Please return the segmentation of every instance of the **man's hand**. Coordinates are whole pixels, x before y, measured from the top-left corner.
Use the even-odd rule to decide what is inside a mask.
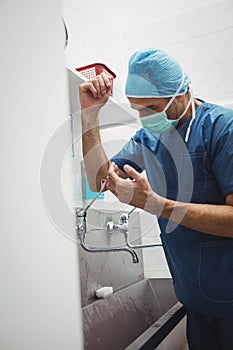
[[[146,178],[129,165],[124,165],[124,170],[133,180],[124,179],[120,177],[117,173],[117,168],[115,164],[111,163],[108,171],[107,180],[107,189],[111,191],[120,201],[145,210],[149,212],[153,211],[153,213],[157,212],[157,216],[161,212],[163,203],[162,198],[155,193],[153,191],[149,183]]]
[[[84,83],[79,86],[80,102],[82,110],[83,109],[87,109],[92,107],[97,109],[98,110],[106,103],[109,97],[112,93],[112,89],[113,77],[110,76],[103,72],[101,74],[97,76],[93,79]]]

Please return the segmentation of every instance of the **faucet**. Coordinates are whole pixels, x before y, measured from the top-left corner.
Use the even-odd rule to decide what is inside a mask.
[[[137,255],[133,248],[129,247],[130,246],[109,247],[95,247],[86,245],[85,240],[87,228],[87,211],[94,202],[98,197],[101,192],[103,191],[106,184],[106,180],[102,185],[100,190],[91,202],[86,206],[88,207],[84,208],[76,209],[76,229],[77,235],[79,239],[81,247],[86,251],[91,252],[114,252],[125,251],[131,254],[133,261],[133,263],[139,263],[139,260]]]
[[[152,247],[162,246],[162,244],[148,244],[132,245],[129,241],[129,232],[128,230],[129,218],[131,214],[136,208],[135,208],[128,213],[124,213],[120,216],[119,223],[120,224],[116,224],[112,221],[108,222],[107,225],[108,232],[111,234],[115,231],[113,230],[117,230],[123,233],[125,238],[126,246],[133,249],[143,248],[147,248]]]
[[[139,261],[138,257],[136,253],[132,248],[128,246],[110,247],[95,247],[86,245],[85,241],[86,231],[87,226],[86,223],[86,218],[87,214],[86,211],[81,208],[81,209],[77,210],[76,215],[76,229],[78,237],[80,241],[81,247],[85,250],[89,252],[114,252],[125,251],[131,254],[133,261],[133,263],[138,263]]]

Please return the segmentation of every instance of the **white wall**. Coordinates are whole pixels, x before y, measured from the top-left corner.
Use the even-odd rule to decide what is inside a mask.
[[[66,54],[66,62],[69,67],[73,68],[99,61],[105,63],[117,73],[115,84],[117,92],[117,98],[121,103],[126,101],[123,93],[125,80],[127,72],[127,62],[129,57],[134,51],[150,47],[161,48],[174,56],[181,63],[191,79],[194,92],[197,96],[209,101],[224,104],[233,108],[233,87],[232,83],[233,61],[233,47],[232,43],[233,31],[233,0],[199,0],[193,1],[179,0],[175,1],[171,0],[147,0],[143,2],[138,0],[120,0],[116,1],[110,0],[87,0],[81,3],[76,0],[63,0],[64,14],[70,35],[70,39]],[[144,250],[145,274],[149,276],[162,277],[169,276],[163,253],[156,250]],[[145,240],[148,244],[151,240],[158,240],[159,231],[157,225],[153,228],[151,224]],[[142,217],[142,233],[146,231],[143,223],[154,219],[153,218]],[[115,138],[116,131],[108,129],[108,139]]]
[[[18,2],[10,0],[2,0],[0,6],[1,28],[0,86],[1,106],[0,132],[1,152],[1,179],[0,183],[1,203],[0,238],[0,273],[1,277],[0,298],[0,349],[5,350],[73,350],[82,349],[82,338],[80,308],[80,297],[77,248],[76,244],[66,238],[53,225],[45,211],[40,191],[40,177],[41,161],[47,145],[59,124],[63,122],[68,115],[67,88],[63,57],[64,37],[61,6],[59,2],[43,0],[25,0]],[[54,181],[58,179],[49,179],[48,173],[48,181]],[[54,200],[54,206],[58,205]]]

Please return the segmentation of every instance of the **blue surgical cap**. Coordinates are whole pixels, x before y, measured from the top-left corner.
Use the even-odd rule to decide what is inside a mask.
[[[175,94],[181,83],[184,75],[184,81],[178,95],[182,95],[185,94],[190,83],[190,80],[187,74],[183,70],[179,63],[165,52],[157,49],[148,49],[146,50],[136,52],[129,58],[128,73],[125,92],[128,97],[145,98],[156,98],[170,97]]]

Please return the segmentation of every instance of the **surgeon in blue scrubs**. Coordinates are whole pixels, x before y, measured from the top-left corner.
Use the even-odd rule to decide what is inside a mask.
[[[111,95],[112,85],[111,78],[104,73],[85,83],[80,86],[80,102],[82,107],[83,153],[89,184],[92,190],[99,190],[102,179],[107,178],[107,187],[120,201],[142,209],[158,217],[161,233],[161,239],[174,284],[174,288],[178,299],[183,303],[187,311],[187,336],[190,350],[233,350],[233,344],[233,126],[233,111],[204,101],[194,97],[190,85],[190,79],[176,60],[162,50],[149,49],[133,53],[130,59],[126,84],[126,94],[132,108],[138,111],[142,126],[123,148],[109,161],[101,143],[98,120],[99,111]]]

